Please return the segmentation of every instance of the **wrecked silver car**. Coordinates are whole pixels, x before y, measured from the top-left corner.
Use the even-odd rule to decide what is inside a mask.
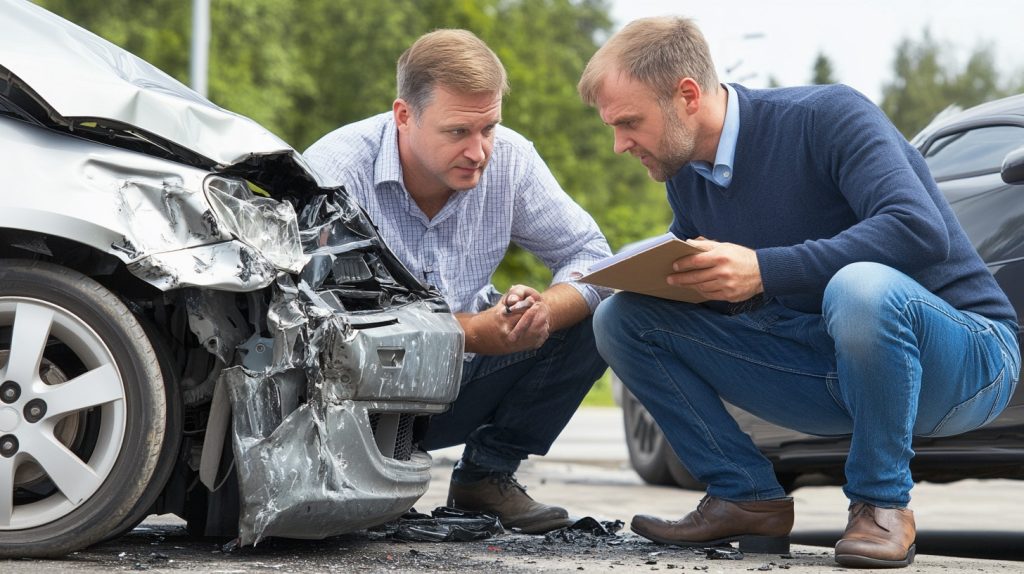
[[[241,544],[256,544],[262,537],[322,538],[384,523],[404,513],[428,488],[431,460],[416,444],[430,415],[445,411],[458,392],[464,335],[437,291],[418,282],[391,253],[359,206],[340,188],[327,187],[292,148],[253,121],[219,108],[144,61],[25,0],[0,0],[0,375],[0,556],[59,556],[129,530],[151,513],[173,513],[185,518],[194,534],[237,536]]]

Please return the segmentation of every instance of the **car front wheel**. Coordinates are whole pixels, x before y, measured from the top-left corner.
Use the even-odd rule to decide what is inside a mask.
[[[149,484],[163,444],[166,418],[163,383],[159,363],[144,330],[130,311],[113,293],[83,274],[51,263],[0,259],[0,557],[58,557],[102,539],[125,519]]]

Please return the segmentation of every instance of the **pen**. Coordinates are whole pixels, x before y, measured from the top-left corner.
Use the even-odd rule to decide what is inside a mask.
[[[505,313],[508,314],[513,312],[527,309],[533,305],[533,299],[528,298],[511,305],[505,304]]]

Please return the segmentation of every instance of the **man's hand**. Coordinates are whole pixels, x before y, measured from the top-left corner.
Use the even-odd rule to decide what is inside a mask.
[[[667,282],[672,285],[692,287],[709,299],[736,302],[744,301],[763,291],[763,287],[756,253],[752,250],[736,244],[722,243],[701,239],[696,239],[691,242],[708,250],[703,252],[678,259],[673,264],[674,273],[668,275]]]
[[[547,339],[550,333],[550,310],[539,292],[532,288],[520,285],[513,285],[502,297],[498,304],[491,308],[476,314],[463,314],[458,317],[466,334],[466,351],[491,355],[498,355],[539,348]]]

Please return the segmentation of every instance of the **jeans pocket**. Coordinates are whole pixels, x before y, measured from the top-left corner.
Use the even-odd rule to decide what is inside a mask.
[[[925,437],[937,437],[957,435],[982,427],[996,418],[1007,405],[1017,383],[1016,378],[1005,367],[999,372],[994,381],[980,390],[970,398],[952,408],[942,419],[931,432],[919,435]],[[1010,363],[1004,360],[1004,366]]]

